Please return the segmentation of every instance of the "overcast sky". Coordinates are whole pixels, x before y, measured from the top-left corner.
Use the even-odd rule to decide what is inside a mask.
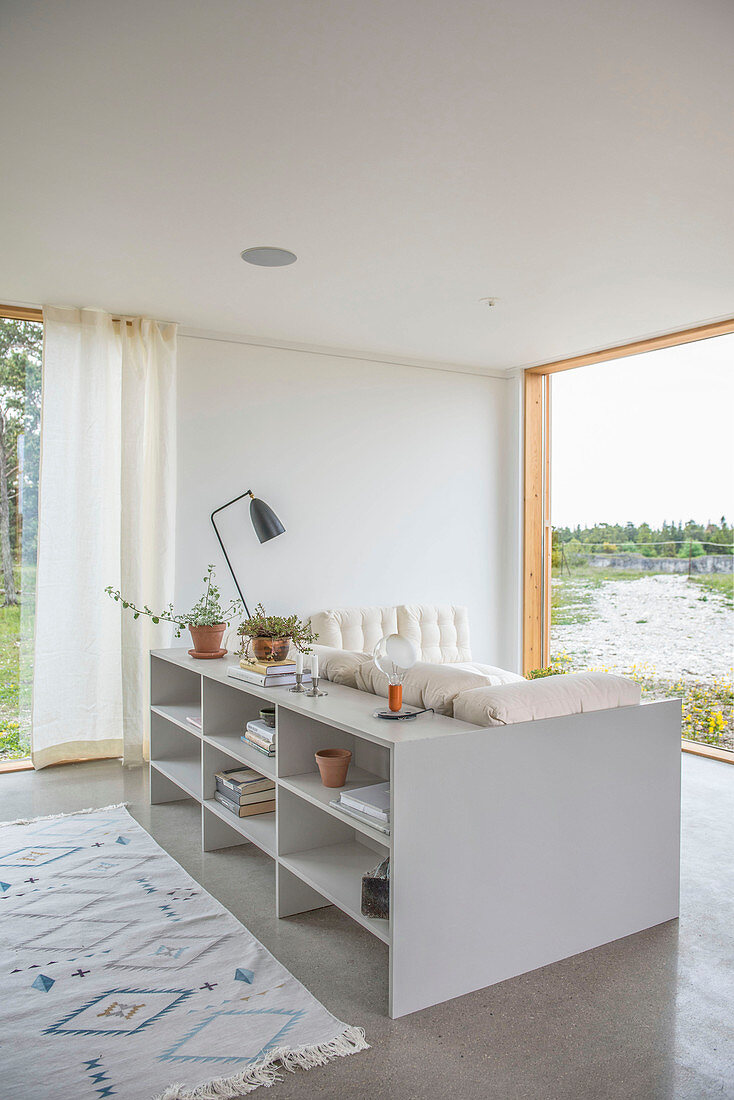
[[[593,525],[598,522],[660,525],[665,520],[718,521],[723,513],[731,525],[734,521],[734,334],[560,373],[552,379],[552,521],[555,526]]]

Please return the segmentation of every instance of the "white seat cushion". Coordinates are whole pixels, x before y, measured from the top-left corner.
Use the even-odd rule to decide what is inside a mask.
[[[606,673],[590,672],[555,676],[464,691],[454,699],[453,714],[455,718],[480,726],[501,726],[598,710],[635,705],[640,703],[641,693],[639,685],[626,678]]]
[[[507,683],[524,682],[524,677],[516,673],[494,666],[473,662],[461,662],[452,665],[453,668],[458,668],[477,673],[485,678],[489,685],[494,686]]]

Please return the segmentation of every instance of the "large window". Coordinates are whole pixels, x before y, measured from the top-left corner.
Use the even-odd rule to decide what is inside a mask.
[[[30,754],[30,733],[36,553],[38,526],[38,481],[40,457],[40,418],[43,327],[37,311],[19,311],[0,307],[0,769]]]
[[[734,747],[732,664],[734,653],[734,482],[730,448],[732,407],[734,403],[734,334],[733,322],[533,370],[526,375],[525,614],[525,671],[569,671],[594,668],[620,672],[638,679],[648,698],[677,694],[683,699],[684,735],[691,749],[728,756]]]

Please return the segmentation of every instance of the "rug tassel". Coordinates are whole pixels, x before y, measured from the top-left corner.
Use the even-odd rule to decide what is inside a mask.
[[[215,1079],[208,1083],[189,1090],[184,1084],[172,1084],[154,1100],[235,1100],[261,1086],[270,1087],[282,1079],[281,1069],[294,1072],[298,1069],[306,1070],[323,1065],[338,1057],[344,1057],[369,1049],[363,1028],[347,1027],[343,1033],[327,1043],[291,1049],[272,1050],[265,1060],[231,1077]]]
[[[28,819],[18,819],[11,821],[0,822],[0,827],[4,826],[19,825],[27,825],[37,822],[93,813],[100,812],[105,812],[121,808],[125,808],[130,804],[127,802],[123,802],[102,807],[92,807],[66,813],[43,815]]]

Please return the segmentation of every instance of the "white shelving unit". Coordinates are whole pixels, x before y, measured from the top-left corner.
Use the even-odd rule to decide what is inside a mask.
[[[383,722],[373,716],[386,700],[331,683],[321,698],[250,685],[227,676],[228,660],[195,661],[184,648],[151,653],[151,801],[158,804],[190,797],[201,805],[202,848],[210,852],[251,842],[276,861],[276,912],[280,918],[333,904],[389,947],[389,1014],[396,1017],[530,970],[676,916],[678,902],[679,704],[673,701],[486,730],[430,713],[408,723]],[[391,786],[391,836],[328,805],[338,792],[322,786],[313,754],[326,747],[350,748],[353,757],[345,790],[389,779]],[[216,771],[244,764],[275,780],[275,813],[235,818],[214,799]],[[372,919],[361,914],[361,878],[388,854],[391,858],[390,919]],[[277,756],[271,760],[240,741],[247,721],[257,717],[264,701],[276,704]]]

